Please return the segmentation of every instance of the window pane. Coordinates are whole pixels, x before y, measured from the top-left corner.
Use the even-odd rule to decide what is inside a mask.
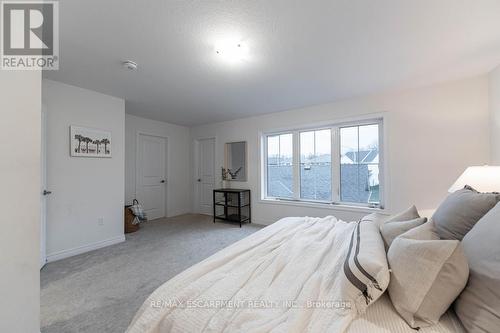
[[[360,203],[379,203],[379,135],[378,137],[379,129],[378,123],[373,125],[353,126],[340,129],[341,155],[341,201],[345,202]]]
[[[323,130],[303,132],[300,133],[300,176],[301,198],[311,200],[331,201],[332,196],[331,191],[332,184],[331,181],[332,174],[331,163],[331,129]]]
[[[341,163],[351,164],[352,163],[357,163],[358,138],[358,127],[348,127],[344,128],[341,128],[341,153],[342,159]]]
[[[359,126],[359,145],[361,151],[378,151],[378,125],[369,125],[365,126]]]
[[[277,158],[279,155],[279,136],[272,136],[268,137],[267,145],[268,155],[268,163],[271,164],[277,164],[278,160]],[[273,159],[269,158],[271,157],[275,158]]]
[[[293,159],[293,137],[291,133],[290,134],[286,134],[271,136],[267,136],[267,195],[270,197],[274,197],[293,198],[293,169],[292,165]]]

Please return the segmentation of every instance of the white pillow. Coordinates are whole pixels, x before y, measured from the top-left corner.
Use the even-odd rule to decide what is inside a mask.
[[[364,216],[361,220],[361,221],[366,222],[371,222],[377,226],[379,226],[379,227],[389,218],[387,215],[379,213],[371,213],[371,214]]]
[[[362,313],[366,310],[367,306],[374,302],[384,293],[388,286],[390,277],[386,255],[383,241],[380,234],[378,224],[368,219],[363,219],[357,223],[351,235],[348,253],[344,263],[344,267],[345,282],[348,286],[350,297],[355,300],[358,313]]]

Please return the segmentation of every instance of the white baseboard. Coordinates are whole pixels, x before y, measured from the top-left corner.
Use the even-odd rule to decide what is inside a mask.
[[[47,263],[56,261],[84,253],[112,245],[120,243],[125,241],[125,235],[120,235],[120,236],[90,244],[73,248],[56,252],[51,254],[48,254],[46,259]]]

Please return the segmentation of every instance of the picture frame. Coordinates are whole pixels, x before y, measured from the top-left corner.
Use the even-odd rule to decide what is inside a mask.
[[[72,125],[70,128],[70,156],[75,157],[109,158],[112,158],[112,133],[108,131]]]

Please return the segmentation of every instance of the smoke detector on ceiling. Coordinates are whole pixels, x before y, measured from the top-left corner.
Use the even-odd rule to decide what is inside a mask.
[[[123,61],[122,66],[126,69],[133,71],[137,70],[138,66],[136,62],[128,60],[127,61]]]

